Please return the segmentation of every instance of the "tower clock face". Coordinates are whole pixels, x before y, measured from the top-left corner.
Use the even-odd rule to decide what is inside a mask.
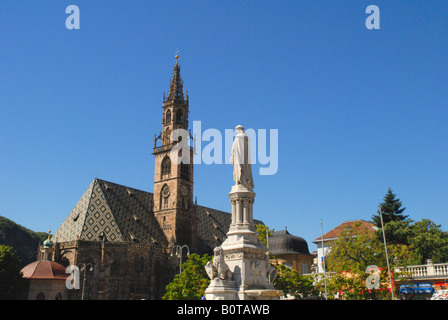
[[[184,197],[185,196],[188,194],[188,188],[186,186],[182,186],[181,189],[181,193]]]
[[[170,191],[168,186],[165,185],[162,190],[161,192],[163,197],[166,198],[170,195]]]

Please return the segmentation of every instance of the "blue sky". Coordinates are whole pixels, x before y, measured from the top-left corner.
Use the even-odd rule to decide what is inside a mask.
[[[168,92],[176,48],[180,49],[181,74],[190,96],[190,120],[202,121],[202,129],[213,128],[223,131],[239,124],[256,129],[279,129],[278,173],[271,176],[260,176],[254,164],[255,193],[254,216],[276,230],[287,228],[292,233],[306,239],[311,251],[317,248],[311,241],[320,236],[320,218],[326,232],[347,220],[371,218],[389,187],[402,200],[410,219],[428,218],[448,229],[447,111],[448,91],[448,4],[444,1],[196,1],[3,0],[0,6],[0,214],[36,231],[56,230],[88,187],[99,167],[101,179],[152,192],[154,171],[153,135],[161,129],[162,92]],[[233,183],[231,165],[202,165],[195,165],[194,193],[199,204],[230,212],[228,193]],[[72,4],[79,6],[81,21],[80,30],[65,29],[66,7]],[[380,8],[380,30],[367,30],[365,8],[372,3]]]

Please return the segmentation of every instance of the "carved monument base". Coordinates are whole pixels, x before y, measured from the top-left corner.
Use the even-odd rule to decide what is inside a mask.
[[[232,280],[212,279],[209,286],[206,290],[205,295],[207,300],[238,300],[236,283]]]

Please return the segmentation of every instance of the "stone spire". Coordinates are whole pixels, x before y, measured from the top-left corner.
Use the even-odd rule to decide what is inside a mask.
[[[180,74],[180,65],[178,64],[178,60],[179,56],[177,54],[176,56],[176,63],[173,68],[173,76],[170,83],[170,87],[168,95],[167,101],[174,100],[177,102],[184,102],[183,86],[183,82],[181,77]]]

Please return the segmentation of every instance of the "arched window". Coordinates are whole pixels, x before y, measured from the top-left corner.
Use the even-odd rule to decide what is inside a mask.
[[[171,112],[169,109],[166,113],[166,120],[165,124],[170,124],[171,122]]]
[[[160,207],[161,209],[165,209],[168,208],[168,202],[170,194],[170,190],[168,186],[168,185],[165,184],[162,189],[161,191],[160,198]]]
[[[45,300],[45,296],[43,292],[39,292],[36,298],[36,300]]]
[[[162,178],[164,175],[168,175],[171,174],[171,161],[169,157],[167,155],[162,161],[161,168],[161,172]]]

